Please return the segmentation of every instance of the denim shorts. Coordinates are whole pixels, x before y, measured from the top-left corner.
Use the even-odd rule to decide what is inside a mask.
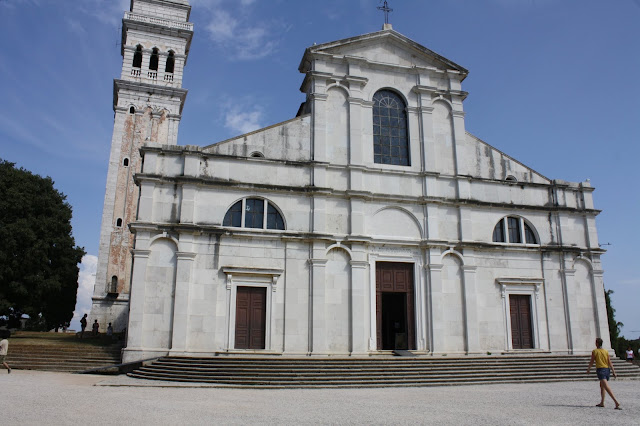
[[[604,379],[608,381],[609,381],[610,377],[610,369],[608,368],[597,368],[596,371],[599,381]]]

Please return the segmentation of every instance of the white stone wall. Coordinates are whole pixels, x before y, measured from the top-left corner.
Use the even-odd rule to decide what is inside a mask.
[[[496,353],[513,351],[509,306],[511,294],[530,297],[534,352],[587,353],[595,335],[607,336],[603,289],[591,188],[588,182],[576,183],[550,180],[466,132],[464,122],[462,81],[467,71],[393,32],[381,32],[346,41],[316,46],[306,52],[301,69],[307,75],[302,86],[312,113],[208,147],[150,144],[144,147],[144,168],[138,178],[141,190],[137,222],[132,225],[136,238],[131,305],[130,335],[125,360],[169,353],[199,355],[234,352],[235,293],[238,286],[258,286],[267,288],[266,352],[301,355],[364,354],[376,351],[376,263],[400,262],[413,264],[416,351],[437,354]],[[372,146],[372,96],[383,87],[393,89],[406,100],[411,158],[409,167],[374,164]],[[223,227],[226,210],[243,198],[268,199],[283,215],[285,231]],[[155,260],[153,246],[157,240],[172,240],[176,246],[174,296],[163,279],[150,279],[148,273]],[[534,229],[537,244],[492,242],[495,224],[509,216],[521,218]],[[171,331],[159,315],[172,315]]]

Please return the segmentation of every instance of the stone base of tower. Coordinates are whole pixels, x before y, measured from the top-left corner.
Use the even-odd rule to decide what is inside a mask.
[[[118,298],[104,297],[93,297],[91,311],[88,318],[87,330],[91,330],[92,323],[97,319],[100,326],[99,330],[102,334],[106,332],[108,324],[111,323],[115,333],[122,332],[127,328],[128,322],[129,300],[128,294],[125,298],[122,294]]]

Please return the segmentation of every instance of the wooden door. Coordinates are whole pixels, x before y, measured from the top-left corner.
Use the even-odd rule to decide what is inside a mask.
[[[414,297],[413,272],[413,264],[407,263],[376,262],[376,298],[377,346],[378,350],[394,348],[383,348],[383,293],[406,293],[406,323],[407,341],[408,349],[415,349],[415,320]]]
[[[235,349],[265,349],[265,331],[266,309],[266,288],[262,287],[238,287],[236,295],[236,312]]]
[[[532,326],[530,295],[509,295],[512,342],[513,349],[533,349],[533,339]]]

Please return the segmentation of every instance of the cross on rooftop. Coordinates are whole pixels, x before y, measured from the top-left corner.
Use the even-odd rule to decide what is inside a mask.
[[[383,5],[384,6],[378,6],[377,9],[383,11],[385,15],[385,24],[389,24],[388,19],[389,12],[391,12],[394,10],[388,7],[388,5],[387,0],[384,0]]]

